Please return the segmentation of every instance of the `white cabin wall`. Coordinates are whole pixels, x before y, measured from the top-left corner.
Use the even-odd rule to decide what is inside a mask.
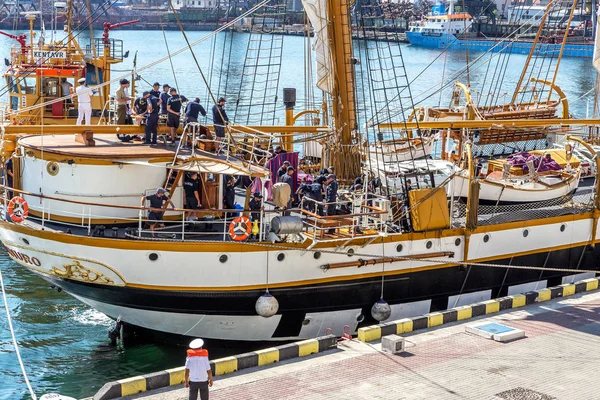
[[[110,165],[69,164],[61,161],[57,173],[54,177],[47,172],[48,161],[29,156],[24,156],[22,164],[22,189],[27,192],[43,194],[52,197],[58,197],[69,200],[107,204],[113,204],[129,206],[140,206],[142,194],[163,186],[166,176],[166,163],[154,164],[135,164],[117,163]],[[72,217],[79,218],[83,215],[87,217],[91,214],[93,218],[138,218],[138,210],[121,208],[81,205],[58,201],[38,198],[31,196],[25,196],[31,210],[39,211],[51,209],[54,216]],[[173,201],[176,207],[183,207],[182,190],[178,187],[173,196]]]

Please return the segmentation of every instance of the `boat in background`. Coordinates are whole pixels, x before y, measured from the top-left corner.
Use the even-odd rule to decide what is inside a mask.
[[[488,164],[487,173],[483,178],[477,180],[479,184],[479,202],[483,204],[529,203],[549,201],[565,197],[577,190],[581,174],[580,160],[570,154],[563,149],[519,153],[505,159],[490,160]],[[448,185],[448,196],[467,198],[469,187],[469,175],[468,170],[460,169],[454,174],[453,185]]]
[[[515,54],[528,54],[535,45],[535,41],[531,39],[520,39],[519,37],[487,38],[478,37],[476,33],[472,32],[473,18],[469,13],[454,13],[454,0],[450,0],[447,14],[444,5],[439,3],[432,7],[431,13],[426,16],[424,21],[412,26],[406,33],[406,37],[411,45],[432,48],[480,52],[492,51],[497,52],[503,51]],[[594,49],[593,43],[568,43],[564,45],[563,55],[571,57],[592,57]],[[530,21],[524,21],[521,17],[517,23],[534,27],[539,25],[540,16],[547,15],[550,5],[538,14],[532,15]],[[550,38],[543,44],[545,52],[557,52],[561,50],[561,41]],[[570,28],[574,32],[578,32],[577,28]],[[549,4],[554,3],[550,0]]]

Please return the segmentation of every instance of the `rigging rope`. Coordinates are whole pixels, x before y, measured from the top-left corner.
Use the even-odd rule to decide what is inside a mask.
[[[171,54],[170,53],[168,42],[164,28],[164,24],[161,24],[161,27],[164,40],[170,65],[174,80],[175,84],[175,88],[177,89],[177,93],[180,93],[179,87],[174,67]],[[162,18],[161,16],[161,20],[162,22]]]
[[[189,50],[190,47],[193,47],[209,39],[232,26],[240,20],[246,17],[269,2],[271,0],[264,0],[231,21],[221,26],[214,31],[192,43],[188,46],[179,49],[171,54],[172,58]],[[13,111],[8,113],[7,116],[11,116],[15,114],[31,111],[35,109],[40,108],[72,98],[75,95],[69,95],[50,100],[33,106],[22,108],[17,112]],[[130,73],[117,77],[98,85],[94,86],[95,90],[111,84],[119,82],[123,78],[127,78],[132,74]],[[168,60],[168,55],[153,62],[138,68],[137,68],[136,72],[141,72],[161,63]]]
[[[31,385],[26,372],[23,361],[21,357],[17,340],[14,331],[10,314],[2,273],[1,268],[0,269],[0,287],[2,291],[2,294],[7,317],[7,321],[8,325],[11,335],[14,348],[16,353],[23,377],[32,399],[37,400],[37,397]]]

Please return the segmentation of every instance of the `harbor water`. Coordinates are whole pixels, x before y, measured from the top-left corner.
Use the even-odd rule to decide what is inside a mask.
[[[93,395],[102,384],[108,381],[182,365],[184,361],[184,352],[182,348],[160,344],[145,343],[129,347],[122,353],[108,344],[107,331],[113,322],[106,316],[85,306],[66,294],[50,288],[46,282],[11,261],[4,250],[0,250],[0,268],[3,274],[8,297],[8,303],[25,367],[37,394],[56,392],[79,398]],[[223,51],[229,33],[220,33],[215,40],[208,40],[194,48],[201,68],[205,71],[215,90],[214,96],[226,95],[230,100],[237,98],[249,34],[234,34],[231,50]],[[411,88],[415,97],[439,81],[464,67],[467,54],[463,52],[450,52],[441,56],[439,50],[418,48],[402,44],[408,78],[414,81]],[[207,93],[195,63],[189,52],[173,57],[173,70],[168,60],[138,73],[144,81],[175,84],[174,71],[180,93],[189,98],[198,97],[207,106]],[[134,57],[138,68],[152,63],[168,54],[162,31],[117,31],[111,32],[111,37],[124,40],[124,49],[131,52],[122,64],[116,64],[113,78],[131,73]],[[571,113],[578,118],[585,117],[589,97],[581,97],[593,87],[595,77],[590,59],[564,58],[556,81],[570,99]],[[0,400],[29,399],[10,337],[4,309],[0,313]],[[298,91],[297,111],[306,105],[302,80],[304,44],[303,37],[290,36],[284,38],[281,73],[279,87],[296,87]],[[504,80],[505,86],[499,89],[503,95],[511,96],[527,56],[513,54]],[[164,34],[171,52],[186,46],[181,32],[169,31]],[[422,104],[448,106],[452,86],[439,95],[429,96]],[[486,78],[486,67],[469,71],[473,89]],[[0,54],[7,57],[14,42],[6,37],[0,36]],[[284,122],[282,96],[280,91],[276,124]],[[191,43],[205,36],[210,32],[188,32]],[[227,355],[232,349],[210,349],[212,355]],[[89,41],[89,32],[84,31],[79,35],[82,43]],[[223,53],[228,53],[228,66],[220,61]],[[147,89],[147,83],[138,83],[139,92]],[[229,101],[227,111],[235,108],[234,101]],[[420,75],[421,71],[435,61],[427,71]],[[477,56],[469,53],[469,60]],[[4,83],[0,93],[5,93]],[[95,32],[97,38],[102,32]]]

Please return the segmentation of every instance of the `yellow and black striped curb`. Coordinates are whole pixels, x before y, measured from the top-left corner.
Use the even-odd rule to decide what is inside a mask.
[[[215,376],[228,374],[239,370],[266,365],[280,361],[306,356],[337,347],[337,337],[332,335],[320,337],[256,351],[219,359],[210,362],[212,371]],[[184,367],[181,367],[107,383],[93,396],[93,400],[105,400],[114,399],[160,388],[182,384],[184,380]]]
[[[505,310],[517,308],[536,303],[573,295],[579,293],[598,289],[600,278],[591,278],[571,284],[565,284],[553,287],[533,291],[518,295],[512,295],[471,305],[453,308],[445,311],[429,313],[421,316],[394,321],[358,329],[358,340],[365,342],[377,340],[386,335],[407,333],[422,329],[430,328],[444,324],[472,318]]]

